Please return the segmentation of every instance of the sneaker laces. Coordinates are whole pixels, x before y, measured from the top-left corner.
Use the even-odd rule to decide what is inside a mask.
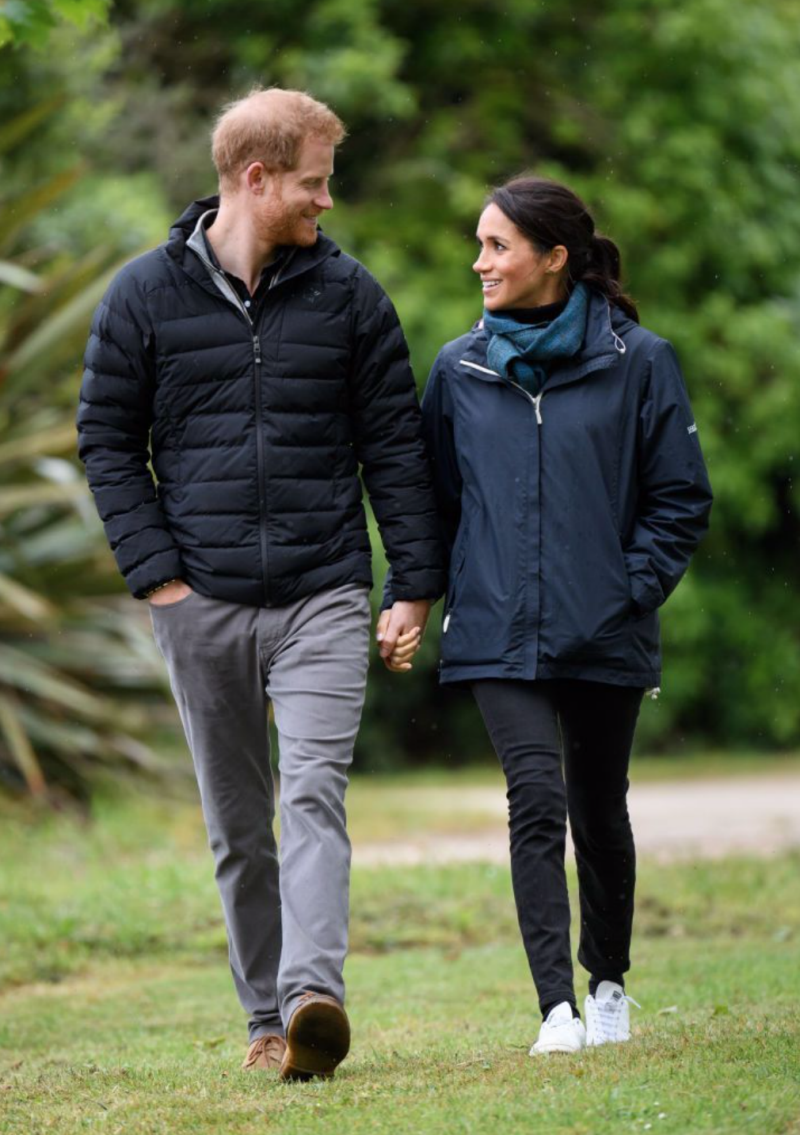
[[[601,1001],[594,998],[594,1007],[597,1014],[596,1023],[603,1042],[616,1042],[618,1038],[618,1026],[621,1019],[623,1006],[626,1002],[641,1009],[641,1005],[633,998],[623,992],[618,996],[613,996]]]
[[[267,1058],[271,1058],[280,1064],[286,1045],[284,1038],[276,1034],[267,1034],[259,1037],[252,1043],[248,1051],[244,1066],[246,1068],[255,1065],[262,1054]]]

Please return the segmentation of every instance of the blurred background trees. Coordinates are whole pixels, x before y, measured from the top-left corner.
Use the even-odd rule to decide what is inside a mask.
[[[716,495],[711,533],[664,617],[665,671],[661,701],[643,709],[639,745],[666,751],[685,741],[713,746],[790,747],[800,740],[797,439],[800,422],[800,133],[800,25],[793,0],[689,0],[678,6],[664,0],[504,0],[311,0],[300,10],[289,0],[118,0],[17,0],[0,11],[0,260],[0,763],[8,783],[36,785],[43,776],[82,784],[102,764],[153,760],[134,738],[147,739],[165,682],[139,605],[125,599],[75,462],[71,425],[90,310],[118,262],[163,239],[170,221],[192,199],[215,189],[207,136],[218,106],[257,83],[302,87],[336,107],[351,132],[337,159],[335,205],[325,230],[369,266],[392,295],[407,331],[420,390],[441,343],[462,333],[481,312],[472,270],[475,223],[488,185],[526,169],[561,178],[581,192],[623,251],[627,282],[648,327],[673,340],[682,359]],[[409,762],[461,762],[487,753],[488,745],[469,699],[437,688],[438,618],[435,612],[420,664],[401,680],[374,666],[356,765],[369,770]],[[386,566],[376,546],[376,579]]]

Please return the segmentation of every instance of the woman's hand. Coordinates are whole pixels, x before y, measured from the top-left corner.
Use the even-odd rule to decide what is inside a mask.
[[[376,635],[384,663],[389,670],[396,673],[405,672],[412,669],[411,660],[421,645],[422,636],[430,608],[430,603],[426,601],[417,602],[396,602],[393,607],[382,612],[378,621]]]
[[[404,672],[412,669],[411,659],[418,650],[421,643],[421,629],[417,627],[398,638],[396,648],[389,657],[384,659],[384,663],[391,672]]]

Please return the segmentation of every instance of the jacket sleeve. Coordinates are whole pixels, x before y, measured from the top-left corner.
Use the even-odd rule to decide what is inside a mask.
[[[111,548],[124,578],[134,597],[141,598],[156,585],[182,575],[181,557],[165,518],[149,467],[149,435],[152,422],[155,379],[152,332],[140,286],[128,266],[115,278],[94,314],[87,346],[77,419],[79,442],[78,449]]]
[[[395,600],[437,599],[445,589],[443,550],[429,464],[421,433],[421,417],[405,339],[392,303],[375,280],[361,268],[355,281],[351,405],[355,450],[392,571],[392,590]]]
[[[434,489],[448,563],[456,537],[461,515],[461,498],[462,480],[456,457],[452,395],[446,375],[446,365],[440,352],[432,368],[422,401],[423,437],[431,461]]]
[[[660,606],[674,590],[687,568],[692,555],[708,528],[712,496],[695,424],[678,361],[673,348],[667,341],[661,341],[650,361],[649,375],[639,413],[638,430],[638,476],[640,488],[639,506],[632,536],[625,544],[625,557],[636,614],[644,615]]]
[[[453,427],[453,405],[441,352],[434,363],[422,398],[422,434],[430,462],[435,497],[445,555],[445,564],[449,563],[459,524],[461,511],[461,476],[457,465]],[[387,574],[381,608],[385,609],[392,606],[395,597],[393,590],[393,573],[391,569]]]

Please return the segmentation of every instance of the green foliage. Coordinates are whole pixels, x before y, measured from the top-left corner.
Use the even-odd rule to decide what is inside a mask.
[[[19,258],[0,261],[0,580],[0,783],[44,795],[52,782],[68,785],[73,794],[85,794],[90,780],[109,771],[156,770],[159,765],[140,737],[152,724],[146,708],[110,695],[157,688],[161,679],[154,649],[139,623],[119,618],[109,606],[96,602],[99,595],[117,590],[116,572],[102,550],[102,530],[74,460],[74,416],[80,373],[77,368],[89,318],[118,263],[113,246],[97,245],[77,259],[65,251],[31,244]],[[0,234],[0,254],[14,256],[32,222],[79,180],[78,169],[55,174],[27,194],[4,195]],[[8,123],[0,149],[17,145],[47,118],[35,107],[21,120]]]
[[[83,29],[103,21],[108,11],[110,0],[4,0],[0,9],[0,48],[7,44],[27,45],[41,51],[47,46],[51,30],[62,20]]]
[[[107,29],[88,35],[63,22],[51,30],[46,53],[7,50],[0,92],[1,137],[34,123],[38,145],[15,146],[4,166],[4,193],[32,211],[25,230],[30,245],[68,256],[87,284],[108,265],[97,248],[98,231],[123,254],[162,238],[170,217],[213,186],[207,135],[217,107],[258,83],[301,86],[330,101],[346,120],[350,134],[337,157],[336,208],[325,227],[346,249],[365,261],[393,296],[406,329],[421,389],[434,356],[445,341],[464,332],[481,312],[472,270],[475,223],[488,185],[526,168],[565,179],[584,196],[622,250],[628,284],[647,326],[674,341],[683,363],[716,496],[711,533],[664,615],[665,671],[661,703],[644,706],[639,737],[648,748],[703,739],[724,745],[790,746],[800,739],[800,657],[798,551],[797,423],[800,419],[800,197],[797,193],[800,25],[793,0],[694,0],[679,6],[664,0],[508,1],[502,6],[471,0],[310,0],[299,17],[291,0],[207,0],[118,0]],[[467,696],[447,695],[436,686],[437,630],[434,624],[412,675],[396,678],[375,665],[357,759],[367,768],[435,758],[456,763],[486,751],[485,735]],[[77,309],[61,356],[77,358],[80,322]],[[34,264],[29,255],[14,254],[17,287]],[[52,12],[55,7],[17,3],[15,12]],[[44,298],[30,296],[30,313],[49,307]],[[34,398],[38,379],[31,367],[26,398]],[[52,94],[54,107],[40,110],[42,90]]]

